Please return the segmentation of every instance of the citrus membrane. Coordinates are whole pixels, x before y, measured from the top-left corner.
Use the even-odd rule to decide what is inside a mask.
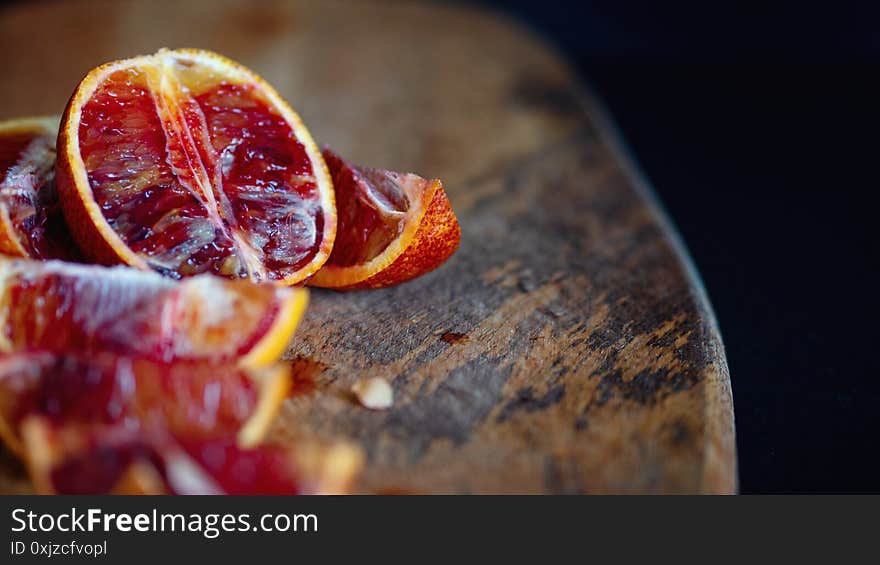
[[[230,365],[196,361],[158,362],[154,360],[103,353],[87,355],[58,354],[37,352],[8,355],[0,359],[0,419],[3,439],[17,451],[21,421],[36,414],[58,425],[120,425],[130,430],[165,430],[194,437],[217,435],[234,438],[245,447],[261,442],[291,385],[288,366],[277,365],[257,370],[243,370]]]
[[[205,359],[217,362],[232,362],[249,368],[272,364],[283,354],[307,305],[308,296],[305,289],[250,284],[245,281],[231,281],[206,275],[176,282],[156,274],[119,267],[110,268],[49,261],[8,260],[0,257],[0,353],[41,350],[59,353],[110,352],[123,355],[141,356],[167,362],[190,359]]]
[[[121,426],[91,425],[75,425],[59,426],[42,417],[32,416],[23,423],[26,466],[38,493],[50,494],[299,494],[298,472],[292,451],[278,446],[266,445],[244,448],[228,437],[177,437],[163,433],[129,429]]]
[[[440,181],[425,179],[417,175],[356,166],[346,161],[329,149],[324,148],[324,157],[333,178],[338,209],[338,231],[335,245],[328,260],[317,274],[308,281],[308,285],[341,289],[377,288],[399,284],[429,272],[444,263],[457,249],[460,239],[460,227]]]
[[[0,254],[40,259],[55,258],[74,259],[77,254],[61,215],[55,183],[55,148],[59,117],[41,117],[37,118],[26,118],[0,122]]]
[[[201,50],[181,49],[112,62],[92,70],[77,87],[63,116],[58,146],[58,186],[67,223],[88,258],[107,264],[123,262],[136,267],[151,268],[174,278],[204,273],[236,278],[294,284],[310,276],[327,260],[336,232],[334,194],[323,158],[301,120],[266,82],[249,70],[217,54]]]

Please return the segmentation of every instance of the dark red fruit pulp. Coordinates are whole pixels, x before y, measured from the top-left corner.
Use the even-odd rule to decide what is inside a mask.
[[[21,175],[22,157],[36,139],[34,133],[10,133],[0,137],[0,210],[8,216],[15,234],[9,234],[24,245],[28,245],[28,234],[35,231],[34,229],[39,222],[37,216],[38,212],[36,195],[41,181],[31,171]],[[0,252],[15,253],[20,251],[14,246],[4,250],[2,240],[0,240]]]
[[[217,84],[193,97],[185,85],[173,92],[152,92],[145,74],[133,69],[114,72],[98,87],[81,111],[80,147],[92,191],[106,219],[125,243],[157,270],[175,277],[207,272],[235,278],[280,279],[292,274],[312,259],[321,245],[324,222],[311,163],[306,151],[291,128],[251,85]]]
[[[216,438],[205,440],[186,439],[181,441],[156,437],[151,441],[132,436],[121,442],[112,438],[119,431],[106,428],[95,428],[90,447],[86,451],[69,457],[51,471],[50,478],[53,488],[60,494],[101,494],[110,492],[118,484],[124,473],[133,463],[140,462],[156,470],[165,487],[174,494],[189,494],[185,492],[175,492],[174,487],[167,480],[166,470],[171,457],[177,457],[175,445],[180,445],[198,467],[208,475],[225,494],[238,495],[294,495],[300,492],[288,451],[268,446],[263,446],[251,449],[241,449],[230,438]]]
[[[30,133],[16,133],[4,135],[0,144],[0,179],[5,178],[10,168],[17,164],[23,153],[34,139],[34,135]]]
[[[108,273],[104,276],[73,275],[49,271],[41,276],[22,276],[7,288],[8,318],[5,322],[7,337],[17,351],[38,350],[61,352],[93,352],[105,350],[121,353],[139,353],[160,359],[166,356],[160,328],[163,296],[171,292],[170,282],[157,277],[149,282],[142,281],[138,284],[129,284],[131,277],[121,277],[122,273]]]
[[[333,181],[337,204],[337,234],[333,250],[327,263],[344,267],[367,262],[381,253],[399,234],[403,226],[403,215],[409,207],[406,196],[394,181],[396,173],[357,167],[347,162],[326,147],[322,152]]]
[[[30,258],[41,259],[59,258],[73,260],[78,257],[61,214],[54,182],[55,136],[39,131],[31,132],[0,135],[0,207],[5,208],[18,238]]]
[[[153,448],[147,444],[139,441],[126,444],[113,446],[97,446],[87,452],[65,461],[51,471],[50,480],[55,491],[59,494],[106,494],[114,488],[130,465],[139,461],[151,466],[163,475],[164,471],[161,459]]]
[[[150,264],[166,274],[178,275],[191,259],[197,260],[191,274],[206,270],[218,273],[223,262],[232,252],[233,242],[207,218],[207,211],[194,194],[179,182],[168,162],[167,141],[159,115],[143,74],[134,69],[114,72],[94,93],[88,103],[83,106],[79,126],[80,150],[94,196],[110,226],[134,252],[145,257]]]
[[[275,293],[266,287],[217,279],[193,279],[176,284],[156,275],[128,269],[107,269],[96,267],[69,267],[54,263],[40,264],[39,268],[22,262],[23,269],[10,276],[0,309],[0,318],[5,318],[0,330],[14,351],[45,351],[86,354],[105,351],[163,361],[205,359],[218,362],[237,358],[249,351],[269,331],[280,310]],[[220,307],[227,309],[213,314],[211,321],[189,311],[211,310]],[[199,340],[220,332],[204,345]]]
[[[184,448],[218,484],[225,493],[234,495],[255,494],[276,495],[297,494],[299,490],[295,479],[293,466],[288,452],[281,449],[265,446],[244,450],[240,448],[231,439],[214,439],[207,441],[187,441],[181,442]]]
[[[6,374],[0,374],[0,391],[7,395],[19,395],[15,402],[14,423],[28,416],[41,415],[57,425],[88,424],[122,424],[127,429],[164,430],[196,436],[210,434],[227,433],[234,437],[245,421],[252,415],[257,403],[258,393],[257,386],[246,374],[232,367],[201,363],[178,362],[169,364],[104,354],[89,357],[32,354],[29,363],[27,354],[17,357],[23,362],[7,365],[13,368]]]
[[[275,278],[289,274],[300,268],[313,258],[322,241],[324,217],[318,203],[319,196],[311,162],[304,147],[285,120],[259,99],[250,85],[221,84],[196,98],[206,120],[215,152],[219,157],[223,189],[231,204],[234,219],[228,219],[249,234],[250,240],[263,251],[263,261]]]

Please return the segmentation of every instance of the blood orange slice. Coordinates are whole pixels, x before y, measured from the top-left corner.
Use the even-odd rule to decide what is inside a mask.
[[[39,494],[102,494],[114,492],[117,484],[131,492],[157,494],[165,493],[164,478],[159,471],[158,460],[148,443],[140,439],[142,432],[127,429],[121,426],[56,426],[47,418],[32,414],[21,422],[21,452],[35,490]]]
[[[267,444],[244,450],[238,445],[222,438],[196,441],[187,438],[178,441],[189,461],[178,451],[165,449],[163,454],[167,469],[174,471],[166,473],[173,491],[180,494],[195,492],[235,494],[344,494],[351,491],[362,467],[363,457],[361,450],[347,443],[297,445],[294,450],[275,445]],[[201,477],[195,472],[192,463],[205,474]]]
[[[151,268],[176,278],[205,272],[236,278],[294,284],[310,276],[327,260],[335,238],[336,220],[332,184],[321,155],[299,117],[267,83],[250,70],[208,51],[182,49],[108,63],[89,72],[74,92],[62,120],[58,146],[57,182],[66,219],[79,245],[92,260],[107,264],[123,262],[139,268]]]
[[[14,256],[38,258],[73,258],[75,254],[71,239],[62,218],[54,181],[55,149],[58,124],[58,117],[29,118],[0,122],[0,253]]]
[[[236,362],[243,367],[259,367],[275,362],[284,352],[307,305],[308,295],[305,289],[250,284],[246,281],[230,281],[207,275],[176,282],[155,274],[122,267],[111,268],[55,262],[0,259],[0,353],[41,350],[60,353],[71,352],[92,353],[105,351],[166,361],[204,358],[216,362]]]
[[[49,494],[300,494],[296,464],[291,452],[277,446],[260,446],[246,449],[226,438],[206,438],[179,440],[170,435],[133,430],[120,426],[57,426],[44,417],[30,416],[23,424],[25,462],[37,493]]]
[[[24,455],[26,464],[36,491],[45,494],[342,494],[352,491],[364,460],[361,451],[347,444],[335,444],[319,448],[310,447],[303,451],[267,444],[245,449],[227,438],[182,438],[113,426],[57,426],[44,417],[32,416],[23,421]]]
[[[40,416],[59,426],[119,425],[129,430],[164,431],[193,438],[218,436],[237,438],[238,444],[248,447],[260,442],[273,420],[290,386],[289,369],[283,364],[257,370],[245,370],[215,363],[178,361],[170,363],[106,353],[90,355],[61,355],[42,352],[7,355],[0,360],[0,436],[17,451],[18,431],[23,420],[31,416]]]
[[[437,268],[453,254],[460,242],[460,227],[440,181],[424,179],[414,174],[404,174],[352,165],[328,149],[324,149],[324,157],[332,176],[336,193],[339,226],[335,246],[326,264],[308,281],[310,285],[348,290],[386,287],[404,282]]]
[[[257,371],[246,371],[225,365],[202,362],[163,363],[105,353],[90,357],[39,352],[8,355],[0,360],[0,430],[5,441],[24,458],[38,492],[72,494],[131,493],[144,494],[261,494],[340,493],[350,489],[364,459],[359,449],[348,444],[308,445],[302,453],[274,445],[259,445],[290,385],[289,368],[279,365]]]

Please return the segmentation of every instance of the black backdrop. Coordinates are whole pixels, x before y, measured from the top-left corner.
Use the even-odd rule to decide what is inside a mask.
[[[682,234],[706,283],[725,341],[733,383],[742,492],[880,492],[880,362],[878,358],[878,290],[877,211],[871,197],[878,187],[880,96],[880,12],[844,3],[772,2],[748,3],[708,2],[695,6],[664,2],[593,0],[575,2],[513,0],[481,2],[505,11],[540,32],[563,49],[608,106],[632,150]]]

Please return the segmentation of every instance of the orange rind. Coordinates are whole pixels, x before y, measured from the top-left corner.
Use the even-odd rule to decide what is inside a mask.
[[[338,209],[338,229],[336,243],[328,261],[307,283],[311,286],[348,290],[386,287],[402,283],[436,269],[454,253],[460,242],[460,227],[440,181],[425,179],[414,174],[404,174],[352,165],[328,149],[324,149],[324,157],[333,178]]]

